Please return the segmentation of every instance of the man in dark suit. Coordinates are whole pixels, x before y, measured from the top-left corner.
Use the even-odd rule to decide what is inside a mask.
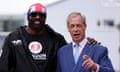
[[[108,52],[107,48],[101,45],[97,44],[88,44],[85,33],[87,27],[86,23],[85,18],[80,12],[74,12],[70,14],[67,19],[67,27],[70,34],[72,38],[72,42],[64,46],[58,50],[57,72],[114,72],[114,71],[110,58],[108,56]]]

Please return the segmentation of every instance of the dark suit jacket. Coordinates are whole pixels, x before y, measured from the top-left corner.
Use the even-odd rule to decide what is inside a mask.
[[[106,47],[100,45],[94,44],[86,44],[80,56],[77,64],[75,64],[73,54],[72,43],[71,43],[69,44],[68,44],[59,49],[58,54],[57,68],[57,72],[92,72],[92,70],[90,69],[84,69],[84,67],[82,67],[83,60],[82,56],[83,58],[83,55],[88,55],[95,63],[99,64],[100,68],[99,67],[99,72],[114,72],[112,64],[108,56],[108,51]]]

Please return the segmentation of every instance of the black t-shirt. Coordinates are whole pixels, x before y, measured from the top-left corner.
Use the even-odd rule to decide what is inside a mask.
[[[27,44],[27,48],[28,46],[27,51],[30,55],[32,60],[35,64],[36,67],[37,65],[37,69],[38,68],[40,72],[45,72],[46,67],[49,61],[49,59],[52,54],[52,52],[56,52],[52,50],[55,50],[53,49],[54,47],[54,42],[52,42],[52,40],[50,36],[47,31],[44,31],[42,34],[38,35],[32,35],[26,32],[25,28],[23,31],[23,36],[24,34]]]

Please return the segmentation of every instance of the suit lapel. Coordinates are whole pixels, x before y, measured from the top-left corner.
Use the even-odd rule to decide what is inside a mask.
[[[73,71],[73,69],[75,66],[74,58],[73,55],[73,51],[72,44],[71,42],[68,46],[67,50],[66,53],[67,51],[66,56],[66,61],[68,62],[66,62],[70,71]]]

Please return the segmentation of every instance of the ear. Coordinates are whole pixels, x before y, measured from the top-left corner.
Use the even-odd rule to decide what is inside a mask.
[[[70,31],[70,30],[67,24],[67,29],[69,33]]]
[[[67,31],[69,32],[70,31],[68,26],[68,22],[67,24]]]

